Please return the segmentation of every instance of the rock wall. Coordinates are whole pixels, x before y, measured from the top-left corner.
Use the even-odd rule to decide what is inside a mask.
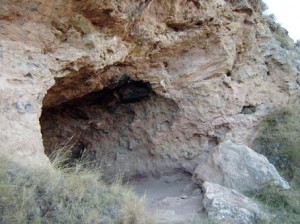
[[[211,149],[224,139],[230,139],[247,144],[254,138],[256,128],[261,118],[274,109],[296,100],[299,93],[299,55],[293,49],[287,50],[273,37],[281,31],[292,49],[294,45],[284,31],[273,22],[262,16],[261,1],[255,0],[216,0],[212,1],[196,0],[177,0],[173,1],[151,0],[136,1],[122,0],[60,0],[51,2],[39,0],[0,0],[0,67],[1,134],[2,150],[21,160],[36,163],[47,163],[42,142],[41,123],[45,149],[48,154],[73,136],[75,150],[84,151],[93,164],[108,167],[111,172],[119,170],[125,171],[129,176],[159,174],[177,169],[192,173],[198,164],[207,159]],[[138,96],[126,101],[126,90]],[[121,92],[125,76],[129,78],[126,82],[127,87]],[[142,91],[137,83],[143,83]]]

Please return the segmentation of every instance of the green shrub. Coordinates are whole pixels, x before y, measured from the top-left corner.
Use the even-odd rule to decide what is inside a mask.
[[[268,10],[268,6],[261,0],[248,0],[250,4],[254,9],[259,10],[262,12]]]
[[[274,35],[275,39],[279,42],[281,47],[287,49],[292,49],[293,44],[292,46],[291,42],[290,37],[286,34],[283,32],[279,32],[281,31],[277,32]]]
[[[300,105],[293,105],[288,107],[275,111],[267,116],[261,123],[258,136],[254,141],[252,148],[257,151],[265,155],[269,160],[286,179],[289,180],[292,187],[290,190],[285,190],[281,188],[271,187],[267,187],[256,192],[252,196],[269,207],[273,216],[271,220],[262,223],[275,224],[294,224],[299,223],[300,217]]]
[[[298,224],[300,219],[300,192],[299,188],[295,188],[290,190],[286,190],[281,188],[275,187],[265,187],[265,188],[257,191],[251,196],[257,201],[261,202],[269,207],[271,215],[271,219],[267,221],[260,223],[277,224]]]
[[[99,172],[82,169],[78,164],[73,167],[61,166],[62,163],[56,162],[59,168],[52,169],[27,167],[15,163],[3,155],[0,155],[0,222],[4,224],[17,223],[101,223],[105,224],[114,223],[132,224],[137,223],[146,223],[146,217],[144,213],[142,201],[135,196],[129,188],[122,186],[117,182],[110,185],[103,183],[99,175]]]
[[[260,127],[259,133],[257,137],[253,143],[252,148],[260,153],[264,154],[268,158],[270,162],[274,164],[276,168],[280,171],[283,176],[290,181],[299,186],[300,184],[300,165],[300,105],[294,105],[289,107],[276,111],[272,113],[263,120]]]
[[[277,20],[274,14],[270,14],[268,15],[264,15],[263,17],[265,21],[269,26],[269,27],[272,32],[275,39],[276,40],[279,42],[281,47],[286,49],[289,50],[293,49],[294,47],[294,42],[289,36],[288,31],[279,24],[276,20]]]

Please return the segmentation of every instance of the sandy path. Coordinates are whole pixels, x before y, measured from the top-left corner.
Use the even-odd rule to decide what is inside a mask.
[[[190,175],[184,174],[176,174],[169,176],[164,176],[160,178],[156,179],[151,179],[134,181],[131,185],[134,191],[140,196],[145,196],[146,200],[146,205],[147,209],[152,216],[159,224],[184,223],[188,223],[192,220],[200,218],[203,208],[202,201],[202,197],[200,189],[192,182]]]

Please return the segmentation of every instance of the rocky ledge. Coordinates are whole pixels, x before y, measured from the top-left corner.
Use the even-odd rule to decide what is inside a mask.
[[[0,138],[2,145],[1,151],[11,156],[13,160],[30,165],[50,165],[47,156],[61,146],[68,144],[71,151],[71,160],[86,159],[91,167],[101,167],[107,179],[121,172],[127,180],[162,176],[178,172],[192,174],[198,184],[208,181],[243,192],[258,188],[272,183],[288,189],[288,184],[268,162],[266,158],[254,152],[248,147],[255,137],[259,123],[270,111],[298,101],[300,85],[300,63],[299,50],[288,36],[287,32],[268,17],[262,15],[263,3],[259,0],[176,0],[172,1],[152,0],[85,0],[59,0],[55,1],[31,0],[2,0],[0,12]],[[208,183],[204,185],[209,192]]]

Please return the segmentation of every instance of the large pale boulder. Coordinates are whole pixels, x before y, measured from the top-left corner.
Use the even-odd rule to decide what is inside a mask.
[[[283,179],[272,164],[268,161],[266,157],[257,153],[245,145],[235,143],[229,140],[227,140],[218,145],[211,154],[206,162],[199,164],[194,174],[194,178],[198,183],[202,183],[206,181],[212,182],[230,188],[243,192],[254,191],[252,190],[260,189],[267,185],[275,185],[280,186],[286,189],[290,188],[288,182]]]
[[[202,186],[204,191],[204,197],[203,201],[204,207],[207,212],[209,217],[213,219],[220,220],[220,223],[233,224],[254,224],[258,221],[267,219],[267,215],[262,207],[247,197],[234,190],[215,184],[209,182],[205,182]]]

